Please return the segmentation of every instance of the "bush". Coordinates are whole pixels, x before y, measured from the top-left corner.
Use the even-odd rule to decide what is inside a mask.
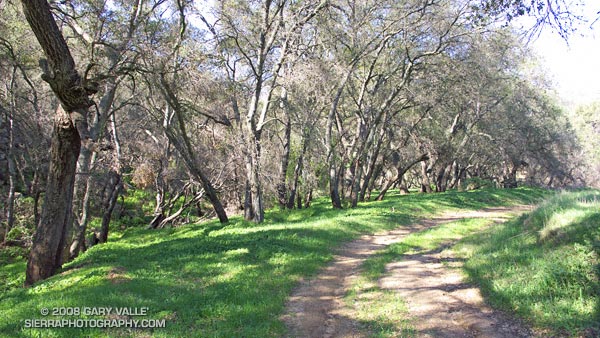
[[[33,238],[34,230],[26,227],[20,224],[13,227],[8,233],[6,237],[7,241],[14,242],[23,243],[23,245],[29,246],[31,245],[26,245],[27,243],[31,244],[32,238]]]

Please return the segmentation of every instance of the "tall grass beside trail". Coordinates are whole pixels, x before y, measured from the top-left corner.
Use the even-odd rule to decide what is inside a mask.
[[[466,239],[452,250],[468,259],[464,268],[471,279],[480,285],[491,305],[516,313],[541,330],[546,336],[569,336],[600,337],[600,191],[563,192],[549,199],[529,214]]]
[[[0,290],[0,337],[279,337],[285,334],[285,327],[279,319],[289,294],[299,280],[313,276],[330,260],[339,246],[363,234],[396,228],[433,214],[455,209],[474,209],[513,204],[531,203],[547,195],[547,191],[529,188],[510,190],[486,190],[433,194],[389,195],[385,201],[361,203],[357,209],[333,210],[326,198],[317,200],[310,209],[290,211],[269,211],[263,224],[250,223],[233,216],[228,224],[222,225],[215,221],[157,230],[134,228],[113,231],[108,243],[94,246],[65,267],[60,273],[27,289],[17,287],[25,266],[23,259],[0,263],[0,283],[9,286]],[[165,320],[165,327],[151,329],[129,328],[27,328],[26,319],[115,319],[114,315],[103,316],[92,313],[76,315],[42,315],[42,309],[81,309],[85,307],[147,308],[147,315],[133,319]],[[115,230],[123,226],[115,221]]]

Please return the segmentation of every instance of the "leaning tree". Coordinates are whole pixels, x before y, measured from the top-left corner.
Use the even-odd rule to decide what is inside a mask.
[[[53,275],[62,264],[62,254],[66,239],[67,228],[71,222],[72,212],[71,212],[77,160],[82,146],[88,146],[89,133],[87,123],[88,108],[94,104],[91,97],[96,91],[93,85],[80,76],[68,46],[52,15],[49,3],[44,0],[22,0],[23,8],[26,19],[40,44],[47,59],[39,61],[43,71],[42,78],[48,83],[61,103],[55,114],[54,119],[50,154],[50,161],[46,191],[41,217],[34,239],[27,266],[25,285],[29,285]]]

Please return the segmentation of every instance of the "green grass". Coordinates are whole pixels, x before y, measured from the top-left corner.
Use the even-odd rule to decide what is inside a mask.
[[[353,309],[352,317],[360,323],[362,331],[373,337],[416,337],[416,331],[413,326],[405,301],[395,292],[379,288],[376,281],[372,281],[360,275],[352,284],[351,289],[345,297],[345,301],[348,306]]]
[[[18,288],[23,285],[25,278],[24,271],[26,267],[26,262],[25,258],[27,253],[25,249],[20,247],[0,247],[0,295],[10,290]]]
[[[462,257],[469,258],[464,267],[471,279],[480,285],[490,304],[517,314],[544,331],[549,336],[596,336],[600,334],[600,191],[595,191],[564,192],[548,200],[528,215],[476,235],[463,241],[453,250]]]
[[[27,289],[11,287],[0,291],[0,337],[139,336],[172,337],[181,336],[214,337],[266,337],[283,335],[285,328],[279,319],[287,297],[300,278],[312,276],[332,258],[336,248],[357,236],[402,226],[422,217],[446,210],[462,208],[471,209],[515,203],[531,203],[548,193],[541,190],[521,188],[514,190],[483,190],[459,193],[395,195],[390,193],[386,201],[362,203],[357,209],[333,211],[325,199],[317,200],[310,209],[298,211],[269,211],[263,224],[258,225],[233,217],[228,225],[210,222],[160,230],[129,228],[111,238],[107,244],[95,246],[66,266],[60,274]],[[44,307],[102,307],[149,307],[147,319],[165,319],[166,328],[150,330],[118,329],[24,329],[24,320],[42,318],[39,311]],[[24,267],[23,260],[14,265],[1,265],[0,270],[0,283],[19,283]],[[85,316],[77,316],[66,319],[79,319]],[[59,320],[64,317],[47,317]]]

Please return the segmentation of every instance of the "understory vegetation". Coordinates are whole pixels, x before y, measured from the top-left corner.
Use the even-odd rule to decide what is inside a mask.
[[[549,193],[543,190],[527,188],[505,190],[487,189],[464,192],[453,191],[437,194],[412,194],[401,197],[395,190],[386,201],[363,203],[358,209],[334,210],[324,198],[317,199],[309,209],[290,211],[270,211],[261,226],[234,216],[226,226],[215,221],[157,230],[139,228],[115,229],[109,243],[93,247],[67,265],[56,275],[27,289],[17,288],[24,269],[24,260],[18,259],[0,268],[1,284],[9,286],[0,295],[0,334],[13,337],[60,336],[148,336],[164,337],[181,336],[228,337],[237,336],[256,337],[279,336],[284,333],[284,328],[278,317],[293,286],[302,278],[313,276],[332,256],[339,245],[360,235],[399,227],[439,212],[458,209],[473,209],[510,204],[533,203]],[[62,328],[26,329],[24,320],[39,318],[61,319],[70,317],[42,317],[39,311],[44,307],[50,309],[57,307],[149,307],[147,319],[165,319],[166,328],[151,330],[129,329],[79,330]]]

